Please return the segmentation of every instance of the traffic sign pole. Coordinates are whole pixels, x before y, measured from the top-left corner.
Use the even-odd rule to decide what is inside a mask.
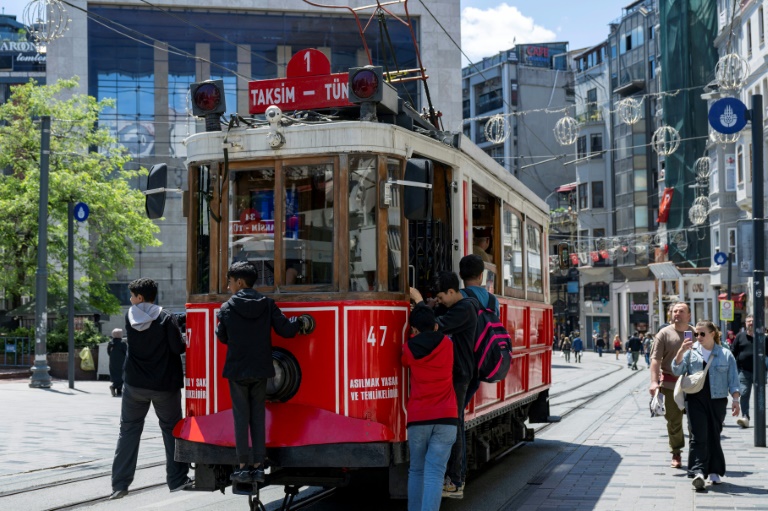
[[[765,341],[764,280],[765,276],[764,223],[764,197],[763,188],[764,184],[763,167],[764,163],[763,142],[763,104],[762,95],[752,95],[752,107],[750,112],[752,127],[752,146],[753,156],[752,160],[753,230],[753,260],[754,264],[753,285],[754,356],[753,380],[755,401],[754,432],[754,445],[758,447],[766,447],[766,392],[765,379],[766,375],[765,358]]]

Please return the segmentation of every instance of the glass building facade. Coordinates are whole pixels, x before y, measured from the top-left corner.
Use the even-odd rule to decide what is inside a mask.
[[[319,48],[329,57],[332,73],[344,72],[353,67],[368,64],[355,20],[349,17],[244,11],[190,10],[167,10],[163,12],[135,7],[90,5],[88,27],[89,80],[87,93],[100,99],[113,98],[117,104],[102,115],[102,123],[111,125],[121,141],[135,158],[156,157],[162,159],[185,157],[182,140],[195,131],[194,120],[187,115],[187,95],[189,84],[204,79],[223,79],[227,90],[227,113],[249,114],[244,100],[248,81],[284,76],[285,66],[293,53],[306,48]],[[407,26],[389,20],[385,29],[372,24],[364,33],[374,65],[382,65],[388,70],[417,68],[416,50]],[[400,86],[401,95],[419,109],[418,81]],[[414,20],[414,30],[418,35],[418,20]]]

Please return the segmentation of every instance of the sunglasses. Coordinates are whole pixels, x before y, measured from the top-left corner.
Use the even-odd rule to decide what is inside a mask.
[[[705,332],[697,332],[699,333],[694,333],[694,336],[700,337],[704,337],[708,334]]]

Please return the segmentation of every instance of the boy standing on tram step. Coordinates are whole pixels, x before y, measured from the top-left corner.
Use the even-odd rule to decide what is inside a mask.
[[[242,483],[264,482],[265,477],[263,464],[266,456],[265,437],[265,405],[267,380],[275,375],[272,356],[271,329],[284,338],[293,338],[297,333],[306,334],[314,329],[314,322],[308,314],[288,320],[273,300],[252,289],[258,277],[256,268],[250,262],[240,261],[232,264],[227,272],[228,288],[234,295],[223,304],[217,315],[219,321],[216,330],[217,339],[228,347],[222,376],[229,381],[235,432],[236,450],[239,466],[230,477],[233,482]],[[249,449],[249,425],[251,444],[253,449]]]
[[[454,357],[453,344],[445,334],[438,332],[433,310],[424,305],[414,307],[409,319],[413,335],[403,346],[402,364],[410,369],[410,394],[407,406],[407,426],[410,461],[408,480],[408,511],[435,511],[439,509],[442,496],[444,475],[452,447],[456,440],[458,420],[457,402],[451,378]]]
[[[471,381],[475,374],[474,352],[475,330],[477,322],[477,313],[471,299],[464,298],[460,292],[458,276],[454,272],[443,271],[438,273],[436,281],[437,295],[437,302],[446,308],[446,312],[436,319],[440,331],[450,336],[454,346],[453,385],[457,400],[459,426],[456,441],[453,446],[448,464],[443,492],[444,497],[462,499],[466,473],[462,473],[466,452],[464,426],[465,397]],[[418,305],[425,303],[418,289],[410,288],[410,298]]]
[[[124,368],[124,383],[120,422],[120,431],[112,467],[112,493],[109,500],[119,499],[128,494],[128,488],[133,481],[138,457],[140,439],[150,404],[154,407],[162,433],[166,458],[166,481],[172,493],[193,486],[193,482],[188,476],[189,464],[174,461],[175,441],[172,428],[182,419],[181,392],[183,385],[183,374],[181,354],[185,352],[186,346],[174,315],[154,304],[157,295],[158,285],[153,279],[141,278],[131,282],[128,286],[132,305],[126,315],[126,327],[128,350]]]

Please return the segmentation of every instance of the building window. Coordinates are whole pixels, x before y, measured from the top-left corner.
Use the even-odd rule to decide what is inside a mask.
[[[649,64],[648,74],[650,79],[652,79],[656,77],[656,72],[655,57],[656,56],[653,55],[649,56]]]
[[[604,208],[603,181],[595,181],[591,183],[592,187],[592,208]]]
[[[763,7],[761,6],[758,10],[758,21],[759,39],[759,43],[763,45],[765,37],[764,22],[764,18]]]
[[[588,205],[588,183],[583,183],[578,186],[578,191],[579,209],[587,209]]]
[[[594,121],[599,120],[598,117],[597,90],[598,89],[594,88],[587,91],[587,111],[589,119],[587,120]]]
[[[736,159],[736,172],[737,184],[744,184],[744,165],[743,146],[739,145],[737,148]],[[728,181],[726,173],[726,191],[728,188]]]
[[[593,158],[602,158],[603,145],[601,133],[590,134],[590,153]]]
[[[503,105],[503,90],[500,88],[479,95],[475,110],[476,110],[475,114],[478,115],[488,111],[500,109]]]
[[[583,135],[577,138],[577,158],[583,158],[587,156],[587,139],[586,135]]]
[[[746,34],[747,44],[747,53],[748,57],[752,57],[752,37],[751,20],[747,20],[747,30]]]
[[[713,246],[713,253],[719,252],[720,250],[720,232],[719,228],[714,229]]]
[[[728,228],[728,252],[737,255],[737,228]],[[733,264],[737,264],[737,258],[734,256]]]

